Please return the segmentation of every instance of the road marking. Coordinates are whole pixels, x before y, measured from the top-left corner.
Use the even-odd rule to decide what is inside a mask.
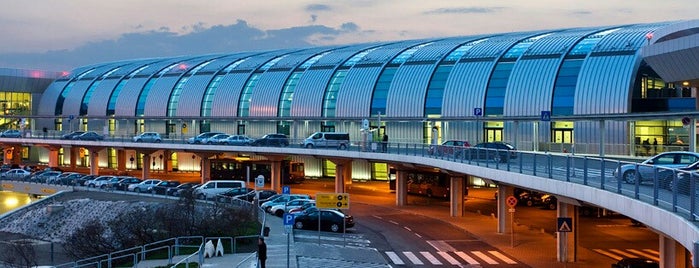
[[[486,263],[491,264],[498,264],[498,262],[489,257],[482,252],[478,251],[471,251],[471,253],[475,255],[479,258],[485,261]]]
[[[480,263],[465,253],[461,251],[457,251],[459,252],[455,252],[456,255],[460,257],[465,261],[470,264],[478,264]]]
[[[628,251],[639,255],[653,260],[658,262],[660,261],[658,256],[657,254],[655,255],[649,254],[645,252],[639,250],[633,249],[628,249]]]
[[[623,257],[604,251],[606,250],[600,249],[594,249],[592,250],[598,253],[606,256],[618,261],[619,259],[620,261]]]
[[[422,238],[422,236],[420,234],[416,233],[414,233],[416,236]]]
[[[420,265],[424,264],[418,257],[411,252],[407,251],[403,252],[403,253],[413,264]]]
[[[453,265],[458,265],[460,264],[459,261],[454,258],[446,252],[440,251],[438,251],[437,254],[438,254],[442,257],[448,262]]]
[[[408,227],[402,227],[405,229],[409,231],[413,231]]]
[[[399,223],[395,221],[391,220],[387,221],[396,225],[399,225]]]
[[[487,251],[491,254],[508,264],[516,264],[517,262],[509,258],[503,254],[497,251]]]
[[[442,240],[429,240],[425,242],[429,243],[428,244],[438,251],[439,251],[453,252],[457,250],[446,242]]]
[[[386,254],[391,260],[394,264],[399,265],[403,265],[405,264],[396,253],[391,251],[387,251]]]
[[[430,253],[426,251],[421,251],[420,254],[424,257],[431,263],[435,265],[442,265],[442,264],[435,256]]]
[[[379,216],[373,215],[373,217],[379,219],[383,219],[383,218]]]

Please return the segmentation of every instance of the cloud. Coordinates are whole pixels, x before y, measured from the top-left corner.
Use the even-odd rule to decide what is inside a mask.
[[[216,25],[206,29],[201,22],[190,26],[195,31],[182,35],[163,27],[153,31],[124,34],[114,40],[92,42],[71,50],[56,50],[43,53],[12,53],[0,54],[0,65],[9,68],[37,69],[59,71],[69,70],[81,66],[104,62],[143,58],[150,58],[219,53],[233,53],[243,51],[269,50],[287,48],[296,48],[317,46],[329,43],[335,40],[338,36],[360,30],[355,23],[344,23],[338,28],[329,27],[320,25],[300,26],[280,29],[264,30],[249,25],[246,21],[238,20],[235,24],[227,25]]]
[[[460,8],[441,8],[423,12],[423,13],[428,15],[433,14],[472,14],[477,13],[475,14],[495,13],[507,8],[503,7],[462,7]]]

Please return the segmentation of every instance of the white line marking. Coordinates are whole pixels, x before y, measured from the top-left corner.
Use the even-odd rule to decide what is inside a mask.
[[[409,231],[413,231],[408,227],[402,227],[405,229]]]
[[[509,258],[503,254],[497,251],[487,251],[491,254],[508,264],[516,264],[517,262]]]
[[[399,225],[399,223],[392,220],[387,221],[396,225]]]
[[[403,253],[413,264],[420,265],[424,264],[418,257],[411,252],[407,251],[403,252]]]
[[[642,256],[653,260],[658,262],[660,261],[658,255],[655,255],[649,254],[645,252],[639,250],[633,249],[628,249],[628,251]]]
[[[431,263],[435,265],[442,265],[442,263],[434,256],[429,252],[425,251],[421,251],[420,254],[421,254]]]
[[[416,236],[422,238],[422,236],[420,234],[416,233],[414,233]]]
[[[482,252],[478,251],[471,251],[471,253],[475,255],[479,258],[485,261],[486,263],[491,264],[498,264],[498,262],[489,257]]]
[[[629,258],[638,257],[632,254],[627,253],[619,249],[609,249],[609,251],[610,251],[619,255],[621,255]]]
[[[446,252],[440,251],[438,251],[437,254],[438,254],[442,257],[448,262],[453,265],[458,265],[460,264],[459,261],[454,258]]]
[[[618,261],[619,259],[620,261],[623,257],[604,251],[606,250],[598,249],[594,249],[592,250],[602,255],[604,255]]]
[[[386,254],[391,260],[394,264],[399,265],[403,265],[405,264],[396,253],[391,251],[387,251]]]
[[[383,219],[383,218],[379,216],[374,215],[372,216],[378,219]]]
[[[455,252],[456,255],[460,257],[468,263],[471,264],[478,264],[480,263],[465,253],[461,251],[457,251],[459,252]]]
[[[430,240],[426,241],[428,244],[438,251],[453,252],[457,250],[451,246],[446,242],[442,240]]]

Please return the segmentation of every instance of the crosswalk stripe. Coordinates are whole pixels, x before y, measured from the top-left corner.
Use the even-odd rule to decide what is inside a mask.
[[[442,265],[442,263],[435,257],[429,252],[425,251],[421,251],[420,254],[424,257],[431,263],[435,265]]]
[[[391,260],[394,264],[399,265],[403,265],[405,264],[396,253],[391,251],[387,251],[386,254]]]
[[[593,249],[593,251],[611,258],[617,260],[617,261],[623,259],[623,257],[613,254],[601,249]]]
[[[442,257],[448,262],[453,265],[457,265],[460,264],[459,261],[454,258],[446,252],[440,251],[438,251],[437,254],[438,254]]]
[[[402,252],[413,264],[420,265],[424,264],[416,255],[409,251]]]
[[[454,248],[445,241],[441,240],[430,240],[425,242],[429,243],[428,244],[438,251],[441,251],[452,252],[457,250]]]
[[[461,251],[456,252],[454,253],[461,258],[469,264],[478,264],[480,263],[465,253]]]
[[[645,252],[639,250],[633,249],[628,249],[628,251],[636,254],[659,262],[659,258],[658,255],[655,255],[649,254]]]
[[[489,257],[482,252],[478,251],[471,251],[471,253],[475,255],[479,258],[483,260],[489,264],[498,264],[498,262]]]
[[[627,253],[621,250],[617,249],[610,249],[608,250],[619,255],[621,255],[630,258],[636,257],[635,255]]]
[[[491,254],[508,264],[515,264],[518,263],[514,261],[503,254],[497,251],[487,251]]]

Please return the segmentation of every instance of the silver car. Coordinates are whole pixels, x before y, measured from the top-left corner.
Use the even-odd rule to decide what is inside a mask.
[[[622,180],[627,183],[634,183],[638,180],[639,184],[645,181],[652,181],[657,173],[659,178],[665,178],[669,176],[663,175],[672,169],[684,168],[698,161],[699,161],[699,153],[684,151],[674,151],[672,152],[665,152],[652,157],[638,164],[626,164],[614,171],[614,176],[617,178]],[[667,187],[670,181],[662,180],[660,187]]]
[[[158,132],[144,132],[132,138],[133,143],[134,142],[147,142],[158,143],[162,142],[162,139]]]
[[[23,169],[11,169],[11,170],[4,172],[0,174],[0,179],[7,180],[21,180],[32,173]]]
[[[220,144],[231,145],[236,145],[241,146],[250,145],[250,144],[253,140],[247,136],[245,135],[231,135],[228,137],[220,141]]]

